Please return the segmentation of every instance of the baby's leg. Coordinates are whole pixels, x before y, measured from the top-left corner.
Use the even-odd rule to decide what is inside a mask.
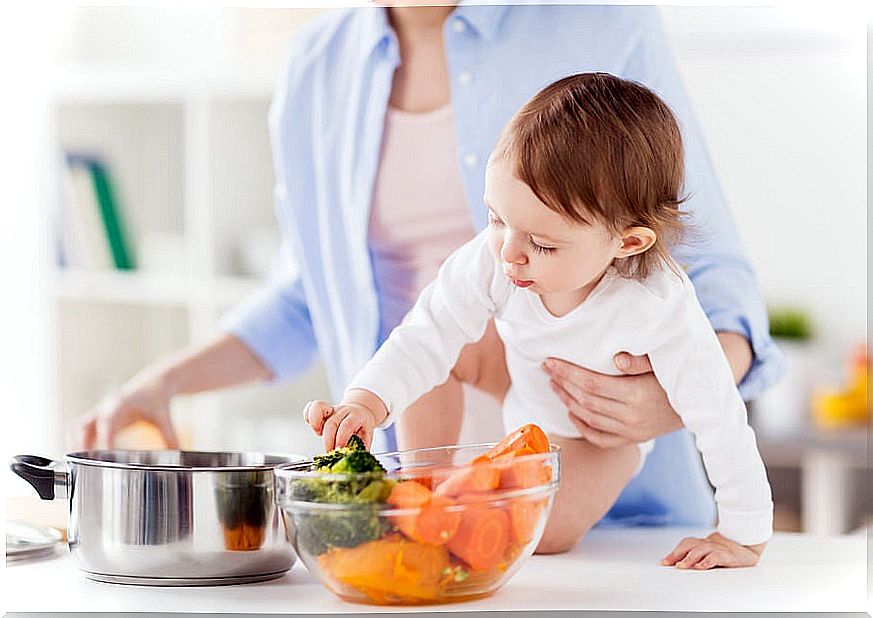
[[[503,345],[491,320],[481,340],[463,348],[459,358],[447,381],[416,400],[398,419],[396,424],[398,447],[402,450],[456,444],[459,436],[463,419],[463,395],[462,384],[469,384],[490,395],[502,403],[510,384]]]
[[[396,425],[398,448],[401,450],[448,445],[457,443],[463,419],[463,395],[461,383],[455,376],[450,375],[449,379],[414,402],[397,420]]]
[[[564,438],[551,435],[550,441],[561,446],[561,475],[560,486],[543,537],[535,552],[541,554],[562,553],[571,550],[578,542],[608,511],[632,477],[639,462],[639,451],[636,445],[602,449],[583,439]]]

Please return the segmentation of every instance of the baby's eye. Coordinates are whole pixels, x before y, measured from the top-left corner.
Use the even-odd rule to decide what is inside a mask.
[[[532,237],[529,237],[529,242],[532,249],[536,252],[542,254],[552,254],[557,251],[556,247],[545,246],[538,243],[534,241]]]
[[[503,224],[502,220],[495,214],[489,210],[488,213],[488,221],[489,225],[498,226],[502,226]]]

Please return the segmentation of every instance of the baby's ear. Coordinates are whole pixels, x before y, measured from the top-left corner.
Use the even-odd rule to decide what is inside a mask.
[[[657,239],[657,235],[652,229],[642,226],[626,228],[621,235],[621,245],[617,253],[616,257],[622,258],[640,254],[651,248],[655,243]]]

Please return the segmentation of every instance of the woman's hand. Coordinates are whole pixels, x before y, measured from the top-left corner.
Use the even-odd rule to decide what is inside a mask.
[[[706,570],[716,567],[750,567],[756,565],[767,543],[745,546],[726,538],[715,531],[704,539],[693,537],[687,537],[680,542],[674,550],[661,561],[662,566],[675,566],[680,569]]]
[[[387,417],[388,411],[381,399],[374,394],[364,389],[351,389],[339,405],[333,406],[323,401],[312,401],[305,406],[303,414],[305,420],[317,435],[322,436],[325,450],[327,452],[346,445],[353,435],[358,435],[369,450],[372,441],[374,428]]]
[[[162,372],[155,371],[136,376],[131,380],[116,394],[105,399],[93,409],[78,419],[74,440],[75,450],[100,448],[113,449],[116,433],[138,421],[146,421],[152,423],[162,435],[167,448],[178,448],[178,439],[170,417],[170,401],[172,394],[166,375]]]
[[[612,376],[592,371],[559,359],[549,358],[544,364],[544,369],[551,378],[551,386],[568,410],[569,416],[584,438],[597,446],[607,448],[643,442],[681,428],[684,424],[669,402],[666,394],[654,375],[647,356],[634,356],[623,352],[615,356],[616,367],[626,375]]]
[[[585,438],[596,445],[605,448],[643,442],[684,427],[681,419],[670,404],[666,394],[652,372],[648,356],[634,356],[624,351],[614,355],[615,367],[625,375],[611,376],[591,371],[559,359],[547,359],[544,368],[551,378],[552,387],[567,408],[571,419]],[[753,355],[751,345],[743,335],[731,332],[718,332],[717,335],[737,384],[746,375],[752,363]]]

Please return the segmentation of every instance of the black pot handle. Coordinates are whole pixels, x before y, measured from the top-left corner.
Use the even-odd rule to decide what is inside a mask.
[[[52,500],[56,497],[61,497],[56,490],[56,485],[61,484],[66,485],[66,474],[61,463],[44,457],[32,455],[17,455],[10,460],[10,469],[31,484],[43,500]]]

